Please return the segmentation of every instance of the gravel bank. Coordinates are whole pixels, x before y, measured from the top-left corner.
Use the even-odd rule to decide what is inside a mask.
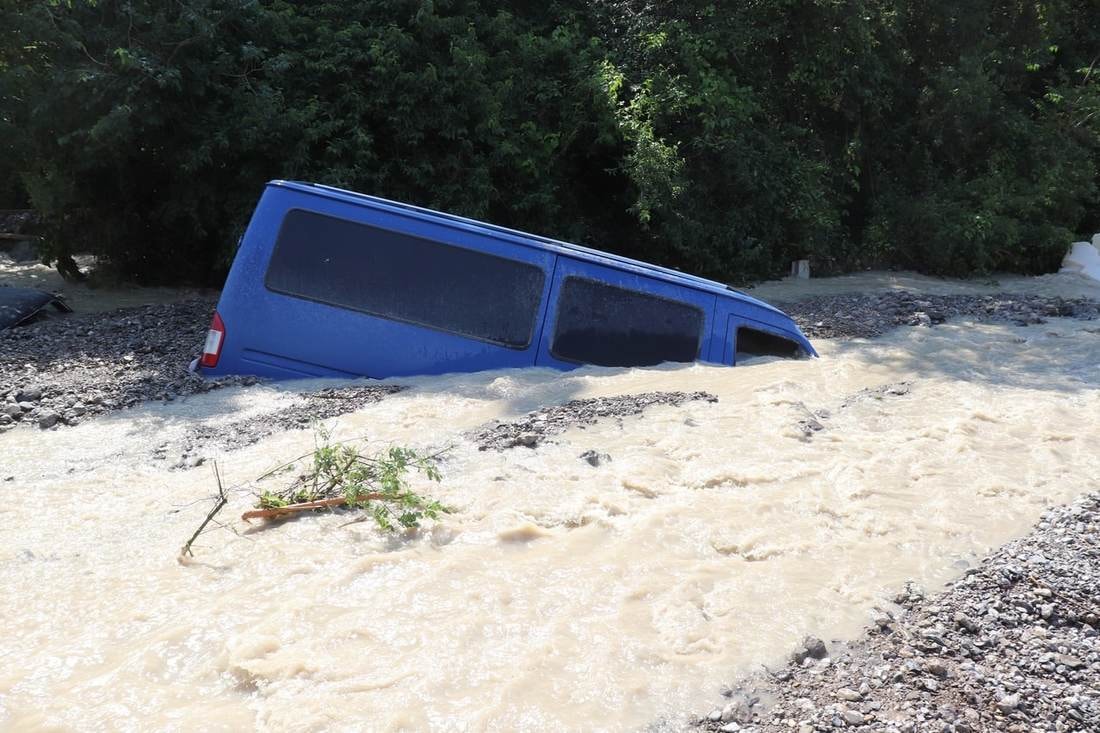
[[[294,404],[269,413],[216,426],[202,425],[189,430],[183,440],[177,443],[165,442],[154,449],[154,460],[174,459],[173,468],[193,467],[202,464],[205,459],[203,453],[213,446],[223,450],[234,450],[256,443],[261,439],[278,432],[310,428],[315,422],[353,412],[406,388],[396,385],[359,385],[347,387],[322,389],[315,392],[299,392]]]
[[[926,597],[921,589],[909,586],[889,609],[880,609],[863,637],[849,646],[808,638],[784,669],[751,677],[724,691],[728,699],[699,722],[702,729],[742,733],[811,732],[844,729],[890,733],[936,733],[1100,731],[1100,492],[1048,511],[1028,535],[1005,545],[938,594]]]
[[[999,321],[1022,325],[1039,324],[1052,317],[1069,317],[1090,320],[1100,317],[1100,303],[1084,298],[1071,299],[1025,294],[981,295],[932,295],[903,292],[866,293],[814,297],[795,302],[775,304],[790,314],[808,338],[869,338],[879,336],[898,326],[933,326],[949,319],[964,317],[982,321]]]
[[[547,439],[563,432],[570,427],[591,425],[604,418],[621,418],[639,414],[648,408],[657,405],[679,406],[685,402],[699,400],[716,403],[718,399],[715,395],[705,392],[653,392],[609,397],[573,400],[564,404],[542,408],[528,413],[518,420],[509,422],[494,422],[470,433],[465,436],[478,445],[480,450],[503,450],[519,446],[534,448]]]
[[[251,384],[259,381],[252,377],[203,379],[188,372],[189,362],[199,354],[214,306],[213,299],[193,299],[177,303],[121,309],[103,314],[87,314],[45,319],[29,325],[0,332],[0,432],[21,423],[49,427],[75,424],[94,416],[154,400],[166,401],[231,385]]]

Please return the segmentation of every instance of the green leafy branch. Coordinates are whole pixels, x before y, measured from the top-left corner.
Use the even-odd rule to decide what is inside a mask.
[[[380,455],[366,455],[353,445],[346,443],[332,443],[327,432],[319,430],[317,444],[311,456],[311,464],[288,488],[278,491],[265,491],[259,495],[258,509],[244,514],[243,519],[261,518],[273,519],[301,512],[346,507],[365,511],[373,518],[380,529],[387,531],[415,528],[425,519],[435,520],[453,510],[440,502],[413,491],[407,482],[410,472],[421,474],[436,483],[442,479],[436,462],[442,452],[425,456],[410,448],[395,446]]]

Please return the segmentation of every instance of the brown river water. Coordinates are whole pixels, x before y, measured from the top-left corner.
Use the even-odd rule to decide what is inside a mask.
[[[418,534],[388,537],[346,516],[316,515],[260,530],[234,519],[252,503],[246,491],[234,491],[226,517],[231,528],[203,535],[191,561],[177,561],[179,548],[205,514],[215,485],[210,465],[176,472],[149,458],[152,447],[200,421],[215,425],[285,404],[289,393],[271,386],[201,395],[173,404],[147,406],[56,432],[16,430],[0,436],[0,730],[674,730],[718,704],[720,686],[764,665],[776,665],[806,635],[850,639],[908,579],[934,589],[1001,543],[1024,532],[1045,507],[1098,487],[1100,453],[1100,322],[1053,320],[1037,326],[953,323],[933,328],[902,328],[874,341],[817,342],[823,358],[793,362],[765,360],[734,369],[698,365],[629,370],[585,369],[568,374],[533,370],[403,380],[411,389],[329,423],[336,439],[359,437],[377,449],[396,442],[431,450],[449,445],[441,485],[416,484],[458,510]],[[652,408],[643,415],[570,430],[538,448],[482,453],[461,434],[486,422],[575,398],[658,390],[710,390],[720,401]],[[236,486],[312,448],[311,432],[281,433],[218,459],[226,484]],[[611,462],[593,468],[577,457],[589,448],[611,455]],[[1050,278],[1025,286],[1058,293],[1064,286]],[[809,435],[800,425],[810,411],[822,428]]]

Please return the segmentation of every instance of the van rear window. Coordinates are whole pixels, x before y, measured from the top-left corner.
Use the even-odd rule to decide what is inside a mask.
[[[264,281],[272,291],[395,320],[423,326],[515,348],[526,348],[532,340],[544,282],[544,272],[536,266],[296,208],[285,216]]]
[[[698,356],[704,316],[700,309],[684,303],[576,277],[567,277],[562,285],[551,350],[554,356],[562,360],[608,366],[648,366],[668,361],[679,362],[693,362]]]

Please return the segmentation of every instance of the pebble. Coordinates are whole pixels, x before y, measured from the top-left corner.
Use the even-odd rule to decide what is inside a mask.
[[[926,672],[940,678],[948,677],[948,670],[946,666],[941,660],[936,659],[932,659],[925,662],[923,667]]]
[[[860,712],[852,710],[846,710],[842,715],[844,722],[851,726],[856,726],[863,725],[865,721],[865,716]]]

